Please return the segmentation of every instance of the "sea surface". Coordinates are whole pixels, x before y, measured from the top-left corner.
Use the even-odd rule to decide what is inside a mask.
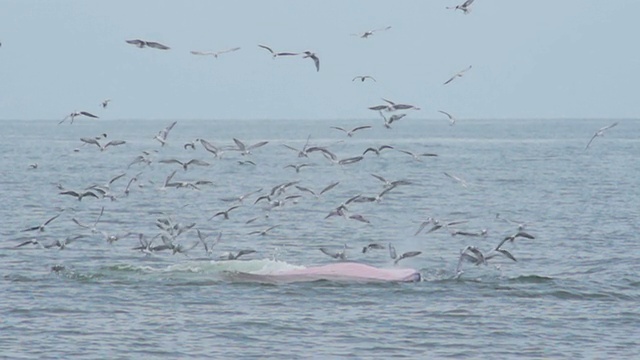
[[[640,348],[640,120],[623,120],[584,149],[596,130],[617,121],[613,119],[567,120],[460,120],[452,127],[444,119],[419,119],[415,112],[385,129],[381,119],[305,121],[283,120],[177,120],[163,147],[154,137],[174,120],[99,120],[77,117],[73,124],[50,121],[3,121],[0,145],[0,219],[0,357],[10,359],[92,359],[215,358],[323,359],[458,358],[524,359],[531,358],[612,359],[637,358]],[[337,262],[318,249],[340,252],[346,246],[347,260],[385,268],[417,268],[423,281],[404,283],[322,280],[307,282],[248,281],[237,274],[263,274]],[[461,250],[471,244],[487,254],[506,237],[521,229],[536,239],[520,237],[503,245],[518,261],[497,255],[480,266],[466,261],[457,269]],[[284,144],[300,150],[307,145],[325,147],[339,159],[361,156],[367,147],[393,146],[377,155],[368,151],[359,162],[341,165],[316,151],[303,158]],[[355,195],[376,197],[386,186],[370,174],[411,183],[390,189],[377,202],[349,202],[345,216],[326,216]],[[69,190],[81,191],[125,173],[110,185],[107,196],[77,198],[59,193]],[[181,250],[146,253],[132,248],[140,246],[139,232],[153,246],[163,245],[162,235]],[[202,138],[226,150],[217,158],[195,141],[195,149],[183,145]],[[401,253],[420,250],[422,254],[394,263],[386,249],[390,243]],[[246,156],[234,150],[233,137],[248,145],[269,141]],[[124,144],[104,148],[79,140],[101,136],[100,143],[124,139]],[[420,225],[430,217],[442,223],[464,222],[431,231],[432,222],[416,235]],[[159,161],[169,159],[206,161],[210,166],[187,166]],[[244,249],[256,250],[235,260],[222,260],[221,256]],[[211,243],[220,235],[220,242],[206,252],[196,229]],[[265,200],[255,201],[279,185],[296,181]],[[331,125],[349,129],[362,125],[373,126],[347,135]],[[318,192],[335,181],[339,185],[317,197],[299,187]],[[183,187],[164,187],[165,179],[176,170],[171,182],[185,182]],[[450,235],[453,230],[477,233],[487,229],[486,236]],[[24,231],[58,215],[43,230]],[[363,246],[376,242],[386,247],[362,253]],[[150,164],[131,163],[146,150]],[[107,235],[134,233],[109,243]],[[398,150],[435,155],[415,158]],[[61,249],[56,243],[82,235]],[[309,163],[298,172],[285,165]],[[226,219],[217,213],[237,205]],[[248,233],[276,226],[262,235]],[[368,223],[351,218],[360,214]],[[248,194],[243,200],[229,200]]]

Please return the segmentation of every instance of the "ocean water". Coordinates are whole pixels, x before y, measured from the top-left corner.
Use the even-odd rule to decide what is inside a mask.
[[[90,120],[79,118],[71,125],[48,121],[4,121],[0,145],[1,230],[0,265],[0,357],[15,359],[75,358],[94,359],[117,358],[279,358],[286,359],[375,358],[635,358],[640,350],[639,180],[640,120],[623,120],[584,149],[594,132],[615,120],[460,120],[452,127],[444,120],[422,120],[412,114],[386,130],[379,121],[331,120],[321,121],[260,120],[179,120],[162,146],[153,137],[173,120]],[[339,251],[347,244],[347,259],[383,268],[415,268],[422,274],[421,282],[399,283],[324,280],[290,283],[243,281],[236,273],[263,274],[338,261],[320,252],[319,247]],[[132,249],[140,244],[136,234],[108,243],[104,234],[142,233],[154,245],[162,244],[158,219],[182,226],[196,224],[173,240],[189,252],[172,254],[170,250],[148,254]],[[462,274],[456,272],[461,250],[471,244],[488,254],[504,237],[518,232],[518,223],[536,239],[519,238],[503,245],[518,261],[496,256],[485,265],[462,264]],[[361,214],[369,223],[338,216],[324,217],[353,195],[376,196],[385,186],[370,174],[412,182],[386,192],[379,201],[348,204],[348,215]],[[349,165],[335,164],[317,151],[302,159],[284,144],[301,149],[309,137],[309,145],[325,146],[340,159],[361,155],[369,146],[394,146]],[[197,142],[194,150],[182,145],[201,137],[220,147],[234,147],[234,137],[248,144],[269,141],[246,156],[228,149],[217,159]],[[82,190],[125,173],[109,187],[114,199],[61,195],[62,189]],[[278,185],[290,182],[317,192],[333,182],[339,185],[317,197],[291,186],[270,201],[282,200],[280,207],[256,199]],[[422,253],[394,264],[387,250],[360,251],[373,242]],[[127,144],[100,149],[79,139],[106,133],[108,140],[125,140]],[[460,224],[414,235],[423,221],[430,217]],[[163,188],[166,177],[176,169],[172,181],[212,181],[193,188]],[[208,254],[198,240],[196,229],[221,241]],[[160,163],[162,159],[205,160],[210,166],[190,166],[186,171],[177,163]],[[233,261],[219,259],[221,255],[244,249],[257,251]],[[330,126],[350,127],[372,125],[350,137]],[[76,235],[84,235],[62,249],[46,246]],[[487,236],[451,236],[453,229],[471,232],[488,231]],[[23,231],[59,214],[43,231]],[[129,164],[146,150],[152,164]],[[400,150],[439,155],[416,159]],[[227,218],[212,215],[236,205]],[[222,200],[254,192],[241,202]],[[285,165],[311,163],[297,172]],[[35,238],[40,245],[16,246]],[[465,180],[464,185],[446,176],[445,172]],[[249,234],[275,226],[264,235]],[[127,197],[123,190],[135,175]],[[81,228],[72,219],[96,229]]]

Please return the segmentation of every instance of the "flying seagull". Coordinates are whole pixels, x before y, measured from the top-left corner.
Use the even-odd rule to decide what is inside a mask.
[[[440,110],[437,111],[447,116],[449,120],[449,125],[452,126],[455,124],[456,120],[452,115],[444,111]]]
[[[279,56],[294,56],[299,55],[299,53],[285,52],[276,52],[269,47],[268,46],[259,44],[258,47],[265,49],[271,53],[274,59]]]
[[[606,126],[597,130],[591,138],[587,145],[586,144],[585,151],[589,148],[589,147],[592,142],[596,137],[603,136],[605,131],[618,125],[618,122],[614,122],[613,124]]]
[[[105,99],[105,100],[101,102],[101,106],[104,108],[106,108],[108,105],[110,101],[111,103],[111,99]]]
[[[445,7],[448,9],[459,10],[463,11],[464,14],[466,14],[472,10],[468,8],[475,1],[473,0],[466,0],[465,2],[459,5],[457,5],[454,7]]]
[[[159,43],[158,42],[146,41],[138,39],[133,39],[135,40],[126,40],[127,43],[134,45],[140,48],[148,47],[162,50],[166,50],[170,49],[169,47]]]
[[[376,79],[371,76],[367,75],[363,76],[357,76],[352,79],[352,81],[354,81],[358,79],[362,82],[363,82],[367,79],[370,79],[374,81],[375,83]]]
[[[470,66],[460,71],[454,75],[443,84],[444,85],[446,85],[453,81],[454,79],[458,77],[462,77],[464,74],[466,72],[472,68],[471,64]]]
[[[350,34],[354,36],[358,36],[361,38],[365,38],[365,39],[371,36],[376,32],[381,31],[385,31],[390,29],[392,27],[390,26],[385,26],[387,27],[375,29],[366,31],[362,33],[358,33]]]
[[[68,115],[62,120],[58,123],[58,125],[62,124],[65,121],[70,118],[71,119],[70,124],[73,124],[75,117],[81,116],[85,116],[93,118],[99,118],[99,117],[95,115],[85,111],[74,111]]]
[[[371,128],[371,126],[367,125],[363,125],[365,126],[359,126],[354,128],[350,130],[345,129],[341,127],[333,126],[330,127],[330,128],[342,131],[349,137],[352,137],[354,132],[359,131],[357,130],[362,130]]]
[[[215,52],[210,51],[208,52],[194,51],[190,51],[190,53],[194,55],[205,56],[213,56],[216,58],[220,55],[225,53],[232,52],[239,50],[240,50],[240,47],[236,47],[228,49],[227,49]]]

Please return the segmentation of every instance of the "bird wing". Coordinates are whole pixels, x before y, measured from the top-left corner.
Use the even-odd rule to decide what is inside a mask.
[[[335,126],[331,126],[330,128],[336,129],[342,131],[346,133],[347,131],[347,130],[341,127]]]
[[[397,255],[395,247],[390,243],[388,244],[389,252],[391,259],[396,259],[397,257]]]
[[[240,151],[245,151],[246,149],[246,148],[245,144],[241,141],[235,138],[233,138],[233,140]]]
[[[458,75],[459,74],[457,74],[453,76],[445,82],[444,81],[443,85],[446,85],[453,81]]]
[[[140,46],[144,45],[145,42],[141,40],[137,39],[132,39],[134,40],[124,40],[128,43],[133,45]]]
[[[82,115],[94,118],[99,118],[99,117],[95,115],[85,111],[81,111],[80,114],[82,114]]]
[[[101,146],[99,142],[96,139],[92,138],[81,138],[80,140],[85,143],[89,144],[93,144],[101,148]]]
[[[320,195],[321,195],[326,192],[332,189],[339,184],[339,181],[337,181],[327,186],[323,189],[320,191]]]
[[[598,135],[597,131],[591,138],[587,144],[585,148],[585,150],[588,149],[588,148],[592,142]]]
[[[263,141],[256,143],[248,147],[247,149],[254,149],[265,145],[268,144],[268,141]]]
[[[334,253],[330,251],[325,248],[321,247],[319,250],[325,254],[333,258],[339,258],[339,253]]]
[[[270,47],[263,45],[260,44],[257,46],[267,50],[272,54],[274,54],[274,52]]]
[[[126,143],[126,141],[122,140],[113,140],[105,144],[104,148],[108,147],[109,146],[115,146],[122,145]]]
[[[196,55],[204,56],[209,55],[215,55],[215,53],[213,52],[208,52],[194,51],[190,51],[191,54]]]
[[[371,173],[370,175],[379,180],[385,183],[389,182],[384,178],[383,177],[376,174]]]
[[[438,112],[439,112],[446,115],[449,119],[453,119],[453,116],[446,112],[441,110],[438,110]]]
[[[152,42],[148,41],[147,40],[146,45],[152,48],[164,50],[166,50],[171,49],[167,46],[156,42]]]
[[[365,125],[363,126],[359,126],[352,129],[351,132],[354,132],[360,130],[371,128],[373,126]]]

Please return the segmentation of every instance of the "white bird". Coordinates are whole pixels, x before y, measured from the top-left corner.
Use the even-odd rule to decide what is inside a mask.
[[[395,247],[390,243],[388,244],[390,256],[394,260],[394,264],[396,264],[403,259],[411,257],[414,257],[421,254],[421,251],[412,251],[406,252],[397,257],[397,255]]]
[[[42,224],[28,228],[22,230],[22,232],[39,230],[41,232],[45,230],[45,226],[47,225],[60,216],[62,214],[58,214],[50,218]]]
[[[162,50],[166,50],[171,49],[167,46],[159,43],[158,42],[146,41],[138,39],[133,39],[135,40],[124,40],[128,43],[131,44],[140,48],[148,47]]]
[[[609,129],[614,127],[618,125],[618,122],[614,122],[613,124],[606,126],[597,130],[591,138],[587,145],[586,144],[585,151],[589,148],[589,147],[593,140],[597,137],[604,136],[604,132]]]
[[[105,151],[107,147],[112,146],[117,146],[121,145],[126,144],[126,141],[122,140],[113,140],[103,145],[97,140],[94,138],[81,138],[80,140],[85,143],[88,144],[93,144],[99,147],[101,151]]]
[[[241,151],[242,156],[243,155],[249,155],[251,154],[250,150],[263,146],[269,143],[267,142],[269,141],[262,141],[249,146],[247,146],[241,141],[235,138],[232,139],[235,143],[237,147],[237,148],[233,150]]]
[[[68,195],[76,197],[79,201],[81,201],[83,197],[89,196],[94,197],[99,199],[99,196],[97,195],[93,192],[89,191],[81,191],[79,192],[71,190],[66,190],[68,191],[59,192],[60,195]]]
[[[367,75],[364,76],[357,76],[352,79],[352,81],[354,81],[358,79],[362,81],[360,82],[364,82],[366,79],[370,79],[374,81],[375,83],[376,79],[371,76]]]
[[[106,108],[111,101],[111,99],[104,99],[106,100],[102,101],[101,106],[104,108]]]
[[[413,157],[414,160],[418,161],[422,161],[420,157],[436,157],[439,155],[432,153],[424,153],[418,154],[410,151],[398,149],[395,149],[398,151],[409,155]]]
[[[167,159],[159,160],[160,163],[175,163],[179,164],[183,167],[184,171],[188,171],[188,166],[192,165],[203,166],[210,166],[210,164],[204,161],[196,159],[192,159],[186,162],[183,162],[177,159]]]
[[[343,250],[335,252],[333,252],[323,247],[322,246],[319,250],[325,254],[335,259],[344,260],[348,259],[347,258],[346,251],[348,247],[345,243],[344,246]]]
[[[299,55],[299,53],[285,52],[276,52],[269,47],[268,46],[259,44],[258,46],[269,51],[274,59],[279,56],[294,56]]]
[[[225,53],[232,52],[239,50],[240,50],[240,47],[235,47],[233,48],[227,49],[215,52],[210,51],[206,52],[198,51],[190,51],[191,54],[201,56],[213,56],[216,58],[220,55]]]
[[[443,85],[446,85],[453,81],[454,79],[458,77],[462,77],[464,74],[466,72],[472,68],[471,64],[470,66],[460,71],[447,80]]]
[[[372,127],[368,125],[363,125],[365,126],[358,126],[350,130],[345,129],[341,127],[333,126],[330,127],[330,128],[339,130],[344,132],[348,137],[352,137],[354,132],[358,131],[359,130],[368,129],[372,128]]]
[[[365,38],[365,39],[371,36],[376,32],[381,31],[385,31],[391,29],[391,26],[386,26],[386,27],[370,30],[366,31],[362,33],[355,33],[350,35],[354,36],[358,36],[361,38]]]
[[[162,144],[160,145],[163,146],[167,143],[166,142],[169,133],[175,125],[176,125],[177,121],[175,121],[162,130],[158,132],[158,134],[153,138],[157,140]]]
[[[319,59],[316,54],[310,51],[305,51],[304,54],[303,58],[309,58],[313,59],[317,71],[319,71],[320,66]]]
[[[234,205],[236,206],[233,206],[224,211],[220,211],[216,213],[211,217],[208,219],[211,220],[216,217],[222,215],[226,221],[227,220],[229,219],[229,212],[239,207],[239,205]]]
[[[247,250],[241,250],[236,254],[231,253],[231,252],[224,254],[220,257],[220,259],[225,260],[236,260],[240,257],[247,254],[255,253],[257,251],[249,249],[245,249]]]
[[[447,116],[449,120],[449,125],[452,126],[455,124],[456,120],[452,115],[444,111],[440,110],[437,111]]]
[[[468,8],[475,1],[473,0],[466,0],[465,2],[461,4],[454,7],[446,7],[447,9],[460,10],[462,11],[466,14],[472,10]]]
[[[467,188],[467,182],[463,179],[457,176],[444,172],[444,175],[456,181],[461,184],[464,188]]]
[[[215,245],[219,243],[223,232],[219,232],[217,238],[209,245],[206,240],[210,235],[203,235],[199,229],[196,229],[198,236],[199,239],[202,243],[205,249],[205,251],[207,255],[211,255],[212,253],[212,249]]]
[[[255,234],[263,236],[267,235],[268,232],[275,228],[279,226],[280,225],[274,225],[263,230],[259,230],[253,231],[248,233],[248,235],[253,235]]]
[[[85,111],[74,111],[68,115],[62,120],[58,123],[58,125],[62,124],[65,121],[70,118],[70,124],[73,124],[75,117],[81,116],[85,116],[93,118],[99,118],[99,117],[95,115]]]

